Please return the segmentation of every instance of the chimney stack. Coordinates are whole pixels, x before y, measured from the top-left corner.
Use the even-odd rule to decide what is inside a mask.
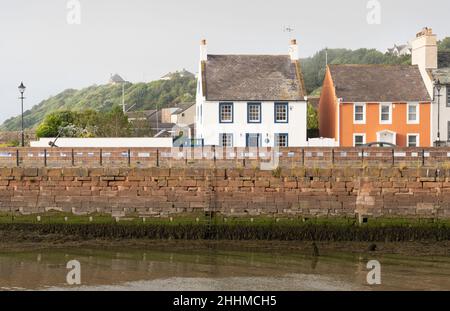
[[[425,27],[417,34],[415,39],[411,42],[412,48],[412,65],[417,65],[419,68],[426,87],[431,98],[433,98],[434,94],[433,87],[433,82],[429,74],[429,70],[438,69],[438,57],[437,36],[433,32],[431,28]]]
[[[289,53],[290,57],[292,61],[297,61],[300,59],[299,54],[299,50],[298,46],[297,41],[296,39],[292,39],[290,44]]]
[[[200,61],[207,61],[207,42],[204,38],[202,41],[201,39],[200,50]]]
[[[438,69],[438,56],[437,37],[433,32],[431,28],[424,27],[422,31],[417,34],[415,39],[412,42],[412,65],[418,65],[421,70],[434,69]]]

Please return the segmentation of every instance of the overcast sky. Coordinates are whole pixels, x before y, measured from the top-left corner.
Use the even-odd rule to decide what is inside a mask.
[[[26,92],[26,109],[68,88],[80,88],[95,84],[105,84],[111,73],[118,73],[131,82],[156,80],[165,73],[185,68],[196,73],[200,38],[208,38],[208,48],[211,53],[247,53],[286,54],[290,36],[298,38],[302,58],[310,56],[324,47],[337,48],[376,48],[383,51],[394,44],[406,43],[424,26],[432,27],[439,38],[450,35],[450,0],[413,1],[409,0],[378,0],[381,5],[381,24],[369,24],[367,20],[369,0],[143,0],[81,0],[81,24],[69,24],[67,20],[69,0],[0,0],[0,122],[20,112],[17,87],[22,80],[28,88]],[[283,32],[283,26],[290,26],[296,30],[292,33]]]

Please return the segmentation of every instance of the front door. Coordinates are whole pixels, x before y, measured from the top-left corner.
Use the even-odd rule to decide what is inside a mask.
[[[389,131],[383,131],[378,133],[378,142],[383,142],[393,144],[395,145],[396,143],[396,133]]]
[[[261,135],[262,134],[253,134],[251,133],[246,135],[246,146],[249,147],[260,147]]]

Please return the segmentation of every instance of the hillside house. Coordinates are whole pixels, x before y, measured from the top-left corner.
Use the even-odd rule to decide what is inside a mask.
[[[394,47],[392,48],[387,49],[387,53],[390,54],[397,56],[404,56],[411,55],[412,53],[412,49],[411,44],[407,44],[405,45],[394,45]]]

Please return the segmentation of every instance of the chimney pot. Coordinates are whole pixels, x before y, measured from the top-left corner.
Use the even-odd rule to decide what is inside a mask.
[[[297,44],[297,40],[292,38],[291,43],[289,50],[289,54],[292,61],[298,61],[299,59],[299,49]]]
[[[208,56],[207,49],[207,41],[208,40],[205,39],[201,40],[200,49],[200,61],[207,61],[207,54]]]

